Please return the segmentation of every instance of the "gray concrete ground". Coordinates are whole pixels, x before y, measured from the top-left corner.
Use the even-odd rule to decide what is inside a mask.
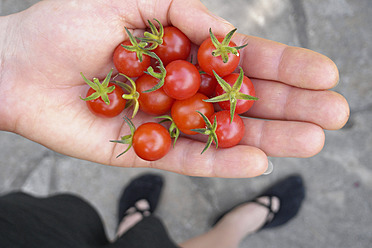
[[[211,219],[221,211],[236,203],[260,193],[262,189],[279,179],[293,173],[299,173],[304,177],[307,187],[307,198],[298,216],[286,226],[275,230],[265,231],[247,237],[240,247],[286,247],[363,248],[372,247],[372,124],[372,47],[370,43],[372,39],[372,1],[368,0],[236,0],[232,1],[218,0],[204,0],[203,2],[214,12],[232,22],[243,33],[259,36],[292,45],[306,47],[325,54],[335,61],[340,71],[340,83],[335,89],[347,98],[351,107],[351,119],[342,131],[326,131],[326,146],[320,154],[310,159],[273,158],[275,169],[271,175],[250,179],[193,178],[160,171],[166,178],[166,185],[158,213],[164,221],[175,240],[181,241],[201,233],[208,229]],[[61,192],[73,192],[86,198],[97,208],[103,219],[109,235],[113,237],[116,221],[116,203],[122,186],[134,176],[148,170],[142,169],[127,169],[104,166],[63,156],[16,135],[2,132],[0,136],[0,194],[15,190],[23,190],[38,195],[46,195]],[[38,0],[0,0],[0,14],[4,15],[25,9]]]

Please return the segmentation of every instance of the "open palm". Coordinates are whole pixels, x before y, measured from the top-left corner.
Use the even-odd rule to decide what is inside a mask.
[[[308,50],[288,46],[259,38],[236,34],[233,39],[239,45],[249,43],[242,53],[241,66],[255,84],[257,95],[260,99],[246,115],[254,118],[243,119],[248,127],[240,146],[228,149],[210,149],[200,156],[205,143],[185,137],[180,138],[175,147],[161,160],[150,162],[139,159],[131,150],[119,159],[115,157],[127,147],[109,142],[130,132],[122,118],[126,114],[110,119],[99,118],[91,114],[79,97],[86,95],[87,87],[80,75],[82,71],[87,78],[104,78],[113,66],[112,55],[116,46],[127,38],[124,29],[124,25],[136,34],[146,28],[147,20],[158,19],[164,26],[173,25],[179,28],[197,45],[207,37],[210,26],[216,34],[224,35],[232,29],[231,25],[210,14],[199,1],[166,0],[150,1],[113,0],[109,1],[89,0],[72,1],[66,0],[43,1],[23,12],[6,17],[8,34],[5,44],[4,58],[0,97],[1,110],[0,127],[4,130],[15,132],[63,154],[104,164],[127,167],[152,167],[188,175],[228,177],[250,177],[262,174],[267,166],[267,156],[309,157],[320,151],[324,143],[324,129],[340,129],[345,123],[350,112],[344,97],[326,89],[333,87],[338,81],[337,67],[328,58]],[[135,125],[152,120],[152,117],[140,112],[133,121]]]

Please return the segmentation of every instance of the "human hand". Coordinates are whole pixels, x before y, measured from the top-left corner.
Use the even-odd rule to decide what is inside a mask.
[[[324,129],[339,130],[346,122],[349,115],[348,104],[342,96],[326,89],[332,88],[338,81],[338,70],[334,63],[326,57],[306,49],[291,47],[271,41],[236,33],[232,40],[238,45],[249,43],[241,52],[241,66],[254,83],[259,101],[244,115],[256,118],[245,119],[246,133],[240,145],[227,149],[211,149],[200,155],[205,144],[189,137],[181,137],[165,157],[157,161],[149,162],[139,159],[131,150],[121,157],[115,158],[126,148],[121,145],[108,142],[130,132],[122,117],[126,114],[110,119],[99,118],[90,113],[85,104],[79,97],[86,95],[87,87],[80,75],[81,71],[89,79],[94,77],[103,78],[113,68],[112,55],[115,48],[120,42],[128,38],[124,30],[124,26],[140,35],[146,27],[148,20],[158,19],[164,26],[171,25],[178,27],[196,44],[200,44],[207,36],[210,27],[216,35],[223,35],[233,29],[232,25],[213,15],[198,0],[151,1],[117,0],[108,1],[88,0],[73,1],[65,0],[48,0],[40,2],[24,12],[0,18],[0,27],[6,37],[1,37],[0,105],[0,129],[17,133],[60,153],[103,164],[126,167],[151,167],[187,175],[217,177],[253,177],[261,174],[267,169],[267,156],[288,157],[309,157],[319,152],[324,144]],[[133,121],[136,126],[143,122],[153,121],[152,117],[140,112]]]

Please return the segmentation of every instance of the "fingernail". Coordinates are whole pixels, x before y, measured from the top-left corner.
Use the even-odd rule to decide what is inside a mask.
[[[268,161],[268,166],[266,170],[262,175],[268,175],[272,173],[274,168],[273,165],[273,164],[269,159]]]

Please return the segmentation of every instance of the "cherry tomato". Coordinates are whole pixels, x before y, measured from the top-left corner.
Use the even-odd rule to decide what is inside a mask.
[[[231,147],[236,145],[240,142],[244,135],[245,129],[244,123],[239,115],[238,116],[235,112],[232,123],[230,123],[230,112],[226,110],[217,112],[209,118],[212,124],[216,115],[217,125],[216,133],[218,141],[218,147],[225,148]]]
[[[143,59],[141,63],[137,57],[136,52],[132,52],[127,50],[123,47],[120,45],[124,45],[131,46],[131,41],[127,40],[118,45],[115,50],[113,56],[113,61],[115,66],[118,71],[119,72],[128,76],[129,77],[137,77],[143,74],[151,64],[151,57],[147,56],[148,55],[143,55]]]
[[[171,138],[169,133],[167,129],[161,125],[157,123],[151,122],[147,122],[149,123],[145,123],[138,127],[134,133],[132,143],[135,153],[141,158],[148,161],[153,161],[157,160],[161,158],[167,154],[171,146]]]
[[[197,133],[190,129],[205,128],[205,123],[203,119],[200,114],[195,111],[199,111],[202,113],[208,118],[214,113],[214,107],[212,103],[208,103],[202,100],[208,99],[208,97],[200,93],[196,93],[195,95],[190,98],[183,100],[179,100],[175,101],[171,109],[171,115],[176,125],[179,129],[183,133],[192,135]]]
[[[216,77],[208,74],[207,74],[203,71],[201,69],[199,65],[197,64],[196,66],[199,71],[201,79],[201,83],[198,92],[203,94],[209,97],[210,98],[214,96],[216,87],[218,83]]]
[[[163,88],[166,94],[171,97],[178,100],[183,100],[189,98],[194,95],[199,90],[201,80],[199,72],[195,66],[189,62],[184,60],[177,60],[173,61],[166,66],[166,75],[164,83]]]
[[[154,51],[162,61],[165,66],[172,61],[177,60],[183,60],[187,59],[190,53],[191,47],[191,42],[185,34],[177,28],[172,26],[164,27],[163,43],[157,47]]]
[[[239,92],[241,92],[245,94],[250,95],[255,97],[256,96],[254,87],[251,80],[248,77],[244,76],[241,88]],[[253,105],[255,101],[253,100],[246,100],[238,99],[237,102],[236,106],[235,113],[240,114],[245,112],[249,110]],[[239,76],[239,74],[237,73],[233,73],[223,78],[229,85],[233,86]],[[218,102],[219,106],[223,109],[225,110],[229,110],[230,108],[230,102],[228,101],[221,101],[223,102]],[[225,93],[221,86],[217,84],[216,91],[216,97]]]
[[[140,94],[139,99],[139,105],[141,110],[149,114],[156,115],[160,115],[164,114],[170,110],[173,103],[174,99],[170,97],[164,92],[163,88],[161,88],[152,92],[146,93],[141,92],[148,90],[157,85],[159,80],[147,74],[144,74],[136,80],[136,86],[137,90]]]
[[[216,49],[211,40],[211,38],[208,38],[201,44],[198,50],[197,59],[198,57],[198,62],[203,71],[204,71],[208,74],[213,76],[213,69],[219,76],[223,77],[233,72],[237,67],[239,63],[240,59],[240,55],[239,50],[237,55],[230,53],[228,55],[228,62],[224,63],[221,56],[212,56],[212,52]],[[229,44],[230,47],[234,47],[237,45],[232,41],[230,41]],[[222,42],[224,38],[222,37],[217,37],[218,41]]]
[[[102,117],[114,117],[118,115],[124,110],[126,102],[127,101],[121,97],[123,96],[124,92],[120,87],[116,85],[114,91],[110,93],[108,93],[108,97],[110,101],[110,104],[108,105],[103,101],[101,97],[98,98],[94,100],[86,101],[89,110],[96,115]],[[93,88],[89,88],[87,95],[88,96],[96,92]],[[114,85],[115,84],[109,83],[108,87],[110,87]]]

